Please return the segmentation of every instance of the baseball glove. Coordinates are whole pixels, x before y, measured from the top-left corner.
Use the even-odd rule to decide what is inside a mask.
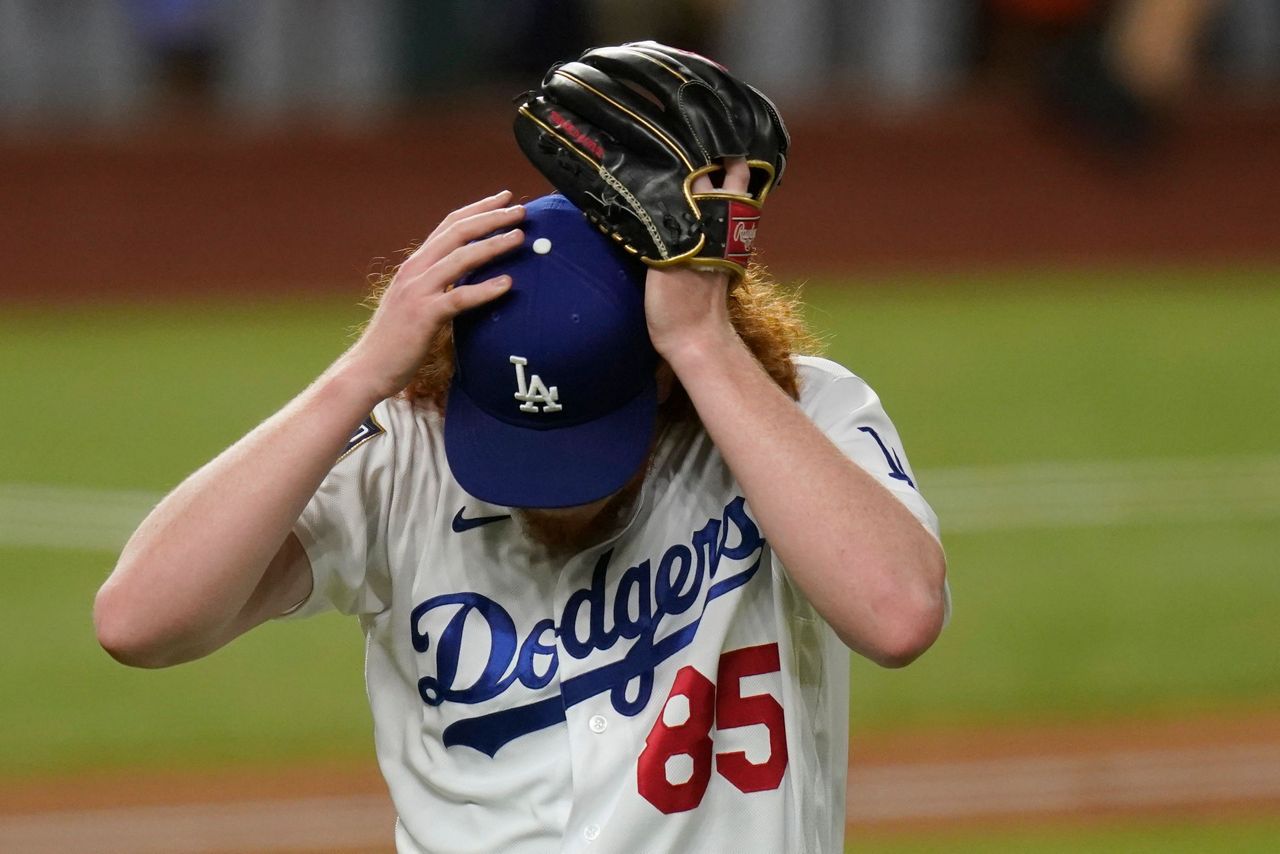
[[[578,60],[551,67],[538,89],[518,98],[514,132],[520,147],[533,164],[601,229],[628,251],[655,267],[683,264],[725,269],[741,275],[752,253],[763,201],[783,175],[790,136],[772,101],[707,58],[649,41],[588,50]],[[701,176],[716,178],[725,158],[745,158],[751,174],[746,195],[693,184]]]

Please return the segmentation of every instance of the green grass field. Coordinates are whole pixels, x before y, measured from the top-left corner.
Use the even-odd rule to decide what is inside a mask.
[[[1280,298],[1269,273],[1090,276],[1077,283],[1062,276],[1029,277],[1026,281],[956,281],[924,292],[881,285],[872,291],[811,289],[816,326],[833,331],[829,352],[873,383],[900,430],[928,498],[930,469],[1039,460],[1130,460],[1272,454],[1280,450]],[[942,520],[955,602],[954,621],[936,648],[906,671],[888,672],[857,662],[853,698],[856,725],[878,727],[962,721],[1167,714],[1231,707],[1273,707],[1280,694],[1280,619],[1280,524],[1271,518],[1225,518],[1213,522],[948,534]]]
[[[901,432],[926,497],[932,471],[1043,461],[1113,461],[1280,456],[1280,295],[1272,270],[1234,273],[1004,276],[998,280],[872,281],[855,287],[808,286],[815,325],[829,334],[829,352],[875,385]],[[955,604],[954,620],[935,650],[903,672],[854,663],[854,732],[917,725],[1180,715],[1202,711],[1273,708],[1280,699],[1280,514],[1265,512],[1188,521],[945,533]],[[92,640],[92,595],[113,564],[112,553],[0,544],[0,617],[6,652],[0,659],[0,775],[9,778],[97,769],[278,763],[297,759],[366,757],[372,749],[361,678],[362,648],[356,624],[335,618],[267,627],[205,661],[164,672],[134,672],[113,663]],[[346,346],[348,329],[363,317],[354,298],[346,303],[116,307],[77,310],[7,309],[0,317],[0,380],[11,430],[0,450],[0,482],[164,491],[287,400]],[[1082,842],[1026,845],[1037,850],[1205,850],[1150,843],[1108,847]],[[865,850],[937,851],[924,837]],[[1011,838],[963,850],[1022,850],[1024,838]],[[1246,839],[1278,832],[1273,823],[1240,829]]]

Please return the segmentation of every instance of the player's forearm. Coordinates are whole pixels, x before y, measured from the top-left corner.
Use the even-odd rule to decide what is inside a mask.
[[[397,270],[362,338],[310,387],[285,408],[181,484],[147,518],[125,548],[118,565],[95,601],[95,622],[100,642],[120,660],[145,666],[158,666],[198,657],[306,597],[311,587],[306,558],[288,533],[358,424],[376,403],[406,386],[427,356],[436,331],[457,314],[500,296],[510,287],[509,277],[496,277],[461,289],[450,286],[461,277],[521,243],[523,235],[515,226],[524,216],[520,205],[504,207],[511,195],[507,190],[454,211]]]
[[[797,585],[849,646],[879,663],[892,666],[904,665],[928,648],[940,631],[943,615],[945,563],[939,544],[920,522],[877,481],[841,453],[769,377],[736,337],[722,336],[669,354],[673,367],[688,392],[706,428],[740,484],[763,531]]]
[[[95,624],[100,642],[118,659],[139,666],[165,666],[205,655],[240,633],[247,608],[276,613],[309,593],[310,578],[289,578],[287,565],[272,568],[278,577],[263,579],[303,508],[333,464],[349,436],[379,397],[357,380],[341,361],[279,412],[185,480],[152,511],[128,542],[116,567],[95,600]],[[254,614],[254,624],[275,614]]]

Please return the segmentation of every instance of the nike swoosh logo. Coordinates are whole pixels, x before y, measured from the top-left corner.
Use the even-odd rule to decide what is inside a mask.
[[[453,518],[451,526],[454,533],[460,533],[489,524],[511,518],[509,514],[467,518],[463,515],[466,509],[464,504]]]

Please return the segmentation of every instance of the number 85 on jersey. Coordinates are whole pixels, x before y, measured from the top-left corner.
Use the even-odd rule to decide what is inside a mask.
[[[769,694],[743,695],[741,681],[749,676],[778,672],[780,665],[777,643],[738,649],[721,655],[715,684],[691,665],[681,668],[637,763],[638,792],[666,815],[695,809],[702,801],[710,781],[714,759],[715,771],[744,793],[776,789],[780,784],[788,762],[783,707]],[[762,762],[750,762],[745,751],[716,752],[712,732],[762,724],[768,734],[769,754]]]

